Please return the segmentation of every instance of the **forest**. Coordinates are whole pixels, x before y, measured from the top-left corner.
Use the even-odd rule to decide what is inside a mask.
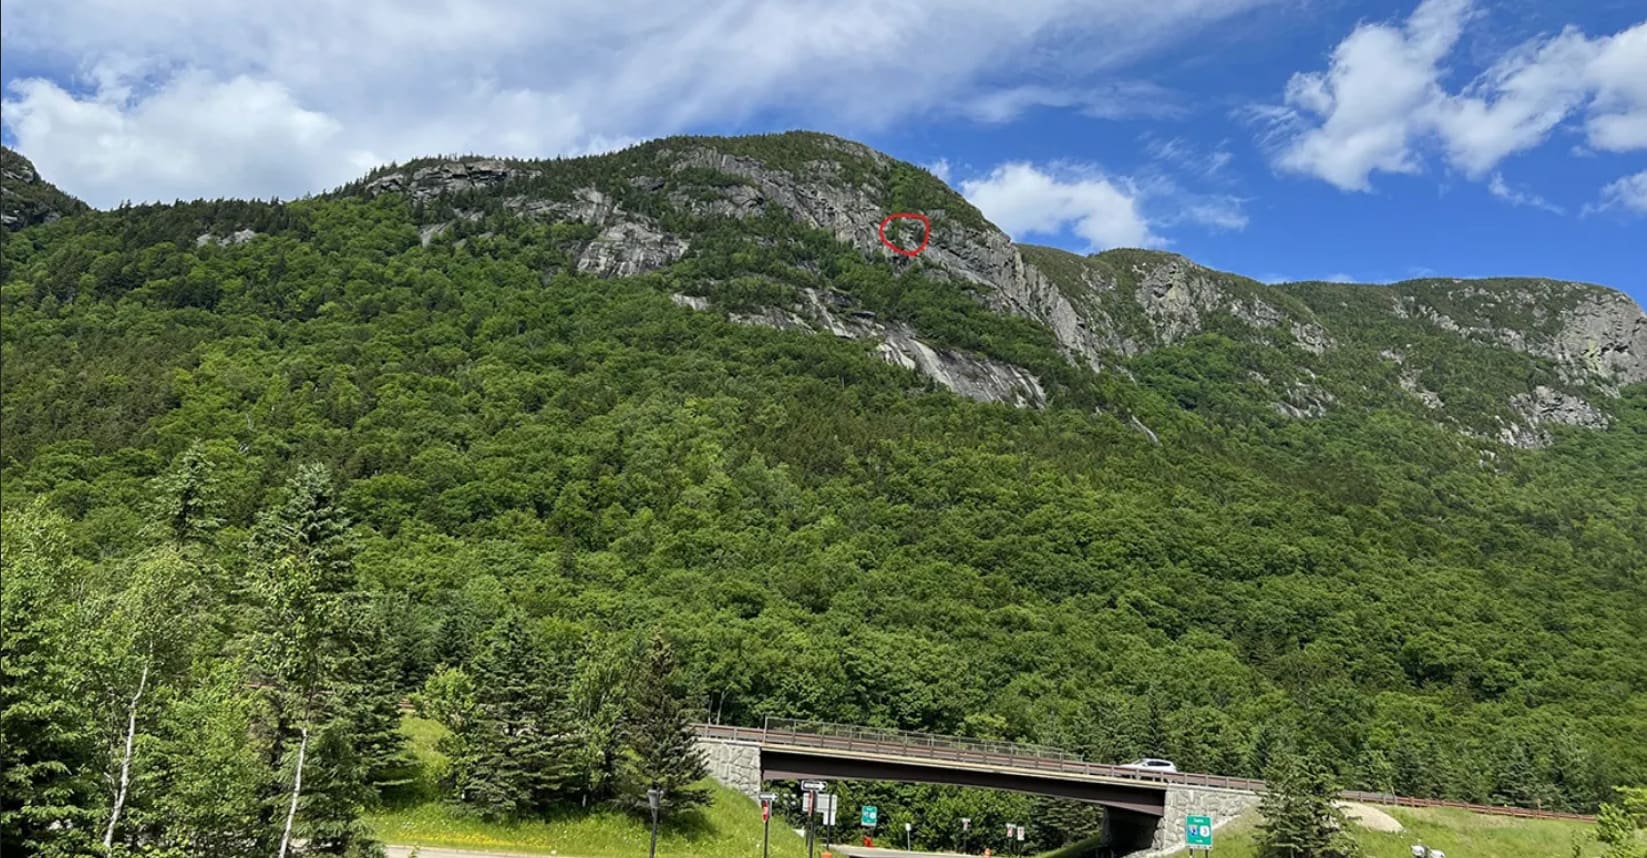
[[[939,279],[864,258],[789,223],[759,225],[801,248],[753,254],[730,227],[698,223],[693,255],[660,272],[603,280],[568,268],[565,246],[589,238],[578,227],[495,213],[425,244],[418,227],[431,214],[403,197],[339,194],[292,202],[204,201],[86,213],[7,235],[0,260],[4,550],[3,833],[6,853],[188,855],[373,854],[360,815],[381,804],[440,799],[497,818],[605,803],[634,808],[650,783],[666,783],[680,813],[703,801],[685,732],[695,720],[754,725],[773,715],[1056,744],[1106,763],[1162,755],[1186,770],[1260,777],[1285,750],[1327,759],[1344,787],[1557,809],[1594,810],[1618,785],[1647,783],[1647,434],[1647,385],[1624,388],[1607,431],[1559,428],[1545,450],[1496,448],[1395,405],[1367,403],[1303,421],[1274,414],[1239,380],[1255,347],[1223,333],[1206,333],[1134,359],[1125,378],[1070,366],[1034,324],[989,313]],[[811,255],[811,273],[891,318],[921,319],[947,342],[1007,356],[1047,378],[1052,405],[1034,411],[969,401],[878,358],[866,343],[752,327],[676,306],[669,293],[706,294],[724,308],[794,287],[781,253]],[[452,766],[431,786],[408,754],[397,723],[412,711],[446,725]],[[258,234],[243,244],[199,239],[241,229]],[[1121,415],[1143,415],[1155,440]]]

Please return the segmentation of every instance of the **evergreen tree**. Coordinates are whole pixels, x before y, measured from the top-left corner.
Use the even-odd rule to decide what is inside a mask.
[[[369,802],[382,798],[404,798],[416,782],[418,763],[400,727],[400,659],[395,647],[397,640],[390,629],[395,621],[390,611],[406,605],[405,599],[387,598],[376,594],[361,607],[351,637],[351,655],[340,673],[345,692],[342,696],[350,705],[349,719],[353,726],[355,751],[360,759]]]
[[[1338,788],[1329,769],[1314,759],[1299,757],[1291,753],[1280,753],[1265,775],[1266,791],[1259,802],[1263,821],[1260,826],[1259,851],[1261,858],[1352,858],[1360,854],[1358,845],[1345,829],[1347,819],[1336,803]]]
[[[368,782],[369,766],[360,753],[357,725],[349,720],[345,712],[339,717],[313,731],[311,738],[300,812],[307,853],[363,858],[382,854],[379,845],[360,816],[374,796]]]
[[[436,708],[454,734],[453,787],[456,798],[493,818],[512,818],[540,812],[573,795],[578,785],[578,748],[565,698],[564,681],[517,611],[512,610],[489,630],[471,666],[472,680],[462,671],[449,671],[441,676],[446,690]]]
[[[359,725],[350,719],[361,715],[365,691],[360,674],[362,643],[357,624],[363,600],[356,594],[347,518],[337,506],[330,476],[322,466],[304,465],[289,482],[286,500],[261,518],[252,540],[253,577],[249,587],[253,595],[252,663],[269,708],[269,772],[262,827],[282,858],[298,838],[309,842],[308,851],[350,856],[371,848],[363,829],[353,823],[367,798],[357,742]]]
[[[49,512],[42,501],[7,514],[0,551],[0,613],[4,626],[0,639],[0,854],[45,856],[82,855],[91,852],[100,821],[97,773],[104,770],[95,728],[99,720],[92,707],[90,669],[81,647],[87,626],[77,614],[75,592],[83,581],[80,565],[68,550],[65,519]]]
[[[671,647],[660,633],[650,639],[635,679],[623,728],[623,749],[616,768],[617,802],[633,810],[644,813],[648,807],[647,790],[655,788],[663,790],[659,815],[670,816],[708,803],[709,790],[698,785],[708,774],[689,716],[675,686],[676,663]]]
[[[197,441],[181,454],[168,472],[154,482],[152,524],[171,542],[178,547],[209,543],[223,523],[221,518],[222,506],[210,463],[205,454],[203,445]]]

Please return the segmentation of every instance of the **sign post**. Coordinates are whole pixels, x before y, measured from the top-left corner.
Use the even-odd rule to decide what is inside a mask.
[[[872,828],[876,826],[878,821],[878,806],[864,805],[861,810],[861,826]]]
[[[1213,845],[1213,826],[1212,817],[1208,815],[1191,815],[1186,818],[1186,845],[1192,852],[1198,847],[1209,853]]]
[[[763,839],[762,858],[768,858],[769,848],[769,839],[770,819],[774,803],[777,797],[775,793],[759,793],[763,825]]]
[[[803,803],[807,821],[806,834],[807,852],[808,858],[813,858],[814,850],[814,815],[817,809],[817,799],[821,791],[826,787],[825,783],[818,781],[804,781],[800,784],[804,792]]]
[[[913,851],[911,842],[912,834],[912,823],[905,821],[904,826],[906,834],[906,850]]]
[[[825,829],[824,838],[825,850],[827,850],[834,839],[836,822],[836,814],[838,803],[838,795],[827,793],[820,793],[818,797],[820,804],[820,813],[823,818],[822,823]]]
[[[966,851],[967,834],[969,833],[971,818],[961,818],[962,827],[962,831],[960,843],[960,848],[963,853]]]

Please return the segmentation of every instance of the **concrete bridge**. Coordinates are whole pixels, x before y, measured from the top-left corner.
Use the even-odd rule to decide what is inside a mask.
[[[1141,854],[1182,846],[1187,815],[1209,815],[1221,823],[1256,805],[1262,781],[1194,774],[1163,774],[1088,762],[1068,753],[1044,747],[842,725],[769,719],[763,728],[699,725],[699,740],[714,778],[754,798],[767,780],[874,780],[982,787],[1087,801],[1105,807],[1105,842],[1118,854]]]

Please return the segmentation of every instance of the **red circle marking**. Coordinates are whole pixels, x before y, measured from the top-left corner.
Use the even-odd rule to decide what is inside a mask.
[[[926,216],[915,213],[895,213],[888,216],[881,221],[878,230],[880,240],[886,247],[899,254],[911,257],[917,256],[924,251],[930,238],[930,221]],[[886,228],[891,221],[899,218],[917,220],[923,225],[923,236],[919,245],[912,250],[901,248],[892,243],[885,235]]]

